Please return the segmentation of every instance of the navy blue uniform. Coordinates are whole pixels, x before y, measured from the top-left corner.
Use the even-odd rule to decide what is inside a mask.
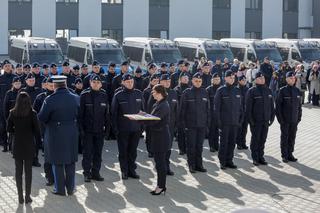
[[[155,102],[151,94],[152,89],[151,86],[148,86],[143,92],[142,94],[143,98],[143,107],[146,113],[151,113],[152,107]],[[145,139],[146,146],[148,153],[151,158],[152,154],[150,147],[150,133],[149,128],[150,127],[146,126],[145,131],[146,134]],[[151,102],[150,98],[151,100],[152,98],[152,104]]]
[[[115,76],[112,80],[112,90],[114,95],[115,93],[115,92],[120,86],[121,88],[122,76],[123,75],[124,75],[122,72],[121,73]]]
[[[185,154],[186,152],[186,138],[185,134],[184,127],[182,127],[182,123],[178,114],[177,127],[177,133],[178,133],[177,137],[179,150],[181,155]],[[181,84],[174,88],[175,92],[176,91],[178,99],[178,108],[180,108],[181,100],[182,95],[185,90],[189,88],[189,85],[187,84]]]
[[[176,70],[171,76],[171,88],[174,88],[178,85],[179,81],[179,77],[182,71],[180,70]]]
[[[243,148],[247,149],[246,142],[246,138],[248,126],[248,121],[247,119],[243,119],[241,125],[238,130],[236,142],[238,149],[243,149]],[[243,106],[242,113],[245,113],[245,98],[248,90],[249,88],[245,85],[246,86],[238,85],[239,90],[240,89],[242,105]],[[243,117],[245,117],[245,114],[244,115]]]
[[[84,138],[83,145],[83,157],[82,166],[84,171],[83,174],[89,177],[98,177],[100,176],[99,172],[101,167],[102,156],[102,152],[104,141],[104,136],[108,134],[111,125],[110,116],[109,110],[108,97],[104,90],[96,91],[89,89],[81,93],[80,100],[80,114],[79,116],[80,128]]]
[[[130,90],[125,88],[120,91],[116,93],[113,99],[111,109],[112,123],[112,127],[114,132],[117,137],[119,154],[119,160],[122,174],[129,176],[135,175],[136,164],[135,162],[137,155],[137,148],[141,134],[142,130],[142,125],[135,121],[132,121],[123,115],[126,114],[136,114],[143,110],[143,101],[142,92],[138,90],[134,89]]]
[[[269,86],[271,79],[273,71],[273,69],[271,65],[271,64],[266,63],[262,63],[260,66],[260,70],[263,74],[265,77],[265,83],[268,87]]]
[[[250,123],[251,135],[252,133],[251,140],[251,145],[250,145],[252,160],[258,162],[265,162],[264,155],[264,150],[265,144],[267,137],[269,126],[273,123],[275,115],[274,103],[273,99],[272,92],[267,86],[263,85],[258,85],[249,89],[246,98],[246,120]]]
[[[226,85],[219,88],[216,93],[215,98],[214,108],[214,112],[217,117],[217,121],[219,126],[221,130],[221,135],[219,151],[218,157],[221,165],[223,166],[232,165],[233,163],[234,150],[236,141],[237,131],[242,121],[243,112],[242,111],[241,94],[239,88],[231,85]]]
[[[73,94],[66,88],[59,88],[51,95],[46,98],[41,109],[39,115],[38,113],[39,120],[45,124],[45,134],[44,139],[45,159],[53,165],[55,187],[55,191],[60,194],[65,195],[65,187],[67,190],[68,194],[73,193],[75,182],[75,163],[78,158],[78,121],[77,121],[79,109],[79,98],[77,95]]]
[[[139,90],[142,91],[144,90],[144,79],[141,77],[134,77],[134,87]]]
[[[301,101],[301,94],[298,88],[291,86],[287,85],[287,86],[281,88],[279,92],[278,96],[276,100],[276,115],[278,120],[280,124],[281,132],[281,150],[282,158],[289,160],[291,160],[294,158],[293,155],[296,135],[298,123],[301,121],[302,112]]]
[[[94,75],[98,75],[100,77],[102,85],[102,89],[104,89],[106,93],[107,89],[107,81],[105,75],[100,73],[101,74],[97,74],[93,72],[92,72],[86,76],[83,80],[83,90],[85,90],[89,88],[90,86],[90,80],[93,74]]]
[[[22,92],[22,91],[27,93],[28,93],[28,94],[30,97],[32,102],[31,103],[33,104],[37,96],[41,93],[42,93],[42,92],[41,88],[35,87],[35,86],[33,87],[27,86],[23,88],[19,91]]]
[[[35,85],[34,86],[38,88],[42,88],[42,84],[44,78],[45,80],[45,78],[46,77],[39,73],[40,74],[37,74],[33,73],[35,78]]]
[[[211,80],[212,76],[211,74],[207,74],[203,73],[202,76],[202,88],[206,88],[205,89],[211,85]]]
[[[211,85],[213,86],[209,86],[206,90],[207,90],[210,102],[211,118],[210,118],[211,120],[209,130],[209,137],[208,139],[209,143],[210,151],[214,152],[219,150],[219,128],[215,114],[213,110],[214,110],[214,104],[215,100],[214,100],[216,92],[220,86],[221,85]]]
[[[73,89],[74,89],[74,84],[76,77],[70,73],[71,74],[62,74],[64,73],[60,74],[63,75],[67,77],[67,87]]]
[[[210,119],[209,100],[208,95],[205,89],[201,88],[192,87],[185,90],[182,95],[181,99],[180,110],[180,119],[184,128],[185,128],[187,141],[187,150],[188,164],[191,170],[197,170],[203,168],[202,159],[203,143],[205,138],[206,130],[207,126],[209,126]]]

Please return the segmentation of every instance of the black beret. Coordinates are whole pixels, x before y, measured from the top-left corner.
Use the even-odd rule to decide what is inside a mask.
[[[26,69],[30,69],[31,68],[30,64],[24,64],[23,68]]]
[[[264,75],[261,71],[258,71],[255,75],[255,79],[261,77],[265,76]]]
[[[181,61],[178,61],[177,65],[181,65],[184,64],[184,60],[179,60]]]
[[[121,66],[125,66],[129,65],[129,62],[127,61],[123,61],[121,64]]]
[[[219,74],[218,73],[214,73],[212,76],[212,78],[220,78]]]
[[[169,66],[166,64],[168,63],[163,62],[161,64],[161,68]]]
[[[246,79],[245,75],[240,75],[242,76],[238,77],[238,81],[245,80],[246,80]]]
[[[32,64],[32,68],[36,68],[40,67],[39,63],[36,62]]]
[[[58,66],[54,63],[53,62],[50,66],[51,68],[56,67]]]
[[[76,78],[74,82],[75,85],[79,83],[82,83],[82,79],[80,78]]]
[[[83,64],[82,63],[81,68],[87,68],[89,66],[87,64]]]
[[[92,66],[97,66],[101,64],[99,62],[95,60],[94,62],[93,60]]]
[[[64,61],[62,65],[63,66],[69,66],[70,65],[68,61]]]
[[[42,67],[44,69],[46,69],[50,67],[46,64],[43,64]]]
[[[194,74],[192,78],[202,79],[202,74],[198,72]]]
[[[142,73],[142,69],[138,66],[135,70],[135,73]]]
[[[6,61],[5,59],[2,63],[3,66],[7,64],[11,64],[11,62],[10,61],[6,59]]]
[[[115,67],[117,65],[113,62],[110,62],[109,65],[109,67]]]
[[[170,75],[168,74],[163,74],[162,76],[161,74],[160,81],[163,80],[170,80]]]
[[[133,77],[131,74],[127,73],[122,76],[122,81],[130,80],[134,78]]]
[[[161,77],[157,74],[153,74],[150,78],[150,82],[151,81],[155,79],[159,79]]]
[[[15,68],[21,68],[22,66],[23,65],[19,63],[17,64],[16,64]]]
[[[294,77],[294,75],[295,77],[294,72],[290,71],[286,73],[286,78],[290,77]]]
[[[101,79],[99,75],[93,74],[92,74],[90,78],[91,81],[101,81]]]
[[[18,82],[22,82],[21,81],[20,77],[17,76],[13,78],[12,83]]]
[[[25,80],[35,78],[35,77],[33,73],[28,73],[25,78]]]
[[[227,70],[225,73],[225,77],[229,77],[234,75],[233,71],[231,70]]]
[[[73,66],[73,70],[80,70],[80,66],[76,64],[76,65]]]

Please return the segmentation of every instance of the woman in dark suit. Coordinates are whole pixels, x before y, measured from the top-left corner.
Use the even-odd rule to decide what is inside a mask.
[[[13,157],[15,160],[15,175],[16,183],[18,194],[20,204],[24,203],[22,184],[22,179],[23,167],[25,171],[25,204],[33,202],[30,196],[31,192],[32,172],[32,165],[33,159],[35,152],[35,138],[38,139],[40,138],[40,131],[37,117],[37,113],[32,109],[31,100],[30,96],[26,92],[22,92],[18,94],[15,106],[10,112],[7,122],[7,131],[13,134],[14,138],[12,152],[13,150]]]
[[[165,89],[162,85],[158,84],[153,87],[152,91],[152,95],[156,101],[152,109],[151,114],[160,118],[162,120],[158,121],[147,122],[146,125],[150,127],[150,143],[151,141],[150,147],[151,151],[154,155],[154,160],[156,165],[157,177],[158,175],[157,185],[156,189],[150,192],[153,195],[159,195],[166,192],[166,177],[167,173],[166,154],[169,149],[170,140],[169,122],[170,124],[170,108],[168,103],[166,99],[168,95]]]

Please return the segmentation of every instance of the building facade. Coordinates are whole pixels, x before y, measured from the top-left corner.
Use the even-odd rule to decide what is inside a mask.
[[[0,15],[0,54],[4,55],[8,53],[9,36],[38,36],[52,38],[56,38],[63,46],[70,37],[77,36],[94,36],[111,37],[121,42],[124,37],[133,36],[145,36],[167,38],[172,39],[178,37],[204,37],[218,39],[225,37],[256,38],[284,37],[293,38],[320,37],[320,14],[318,8],[320,8],[320,0],[1,0]]]

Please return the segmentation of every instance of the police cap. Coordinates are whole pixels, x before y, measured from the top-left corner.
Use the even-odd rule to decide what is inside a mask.
[[[122,81],[130,80],[134,78],[133,77],[131,74],[127,73],[122,76]]]

